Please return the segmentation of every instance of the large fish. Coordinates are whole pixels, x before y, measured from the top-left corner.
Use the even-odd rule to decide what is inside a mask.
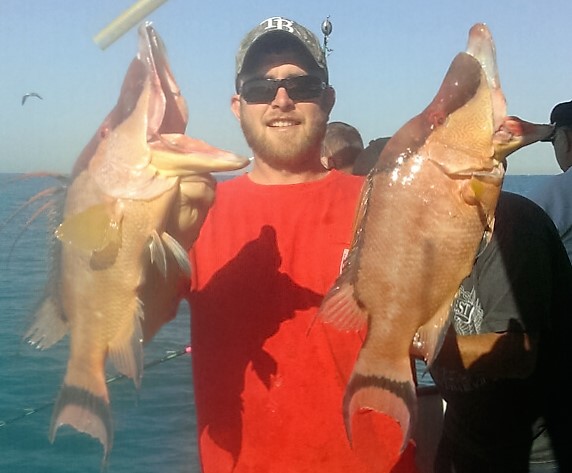
[[[416,395],[410,361],[413,340],[429,365],[436,356],[449,323],[450,307],[463,279],[470,273],[479,244],[493,232],[495,208],[504,176],[503,162],[508,154],[523,146],[543,138],[551,132],[550,125],[534,125],[506,115],[506,103],[499,83],[494,46],[490,32],[484,24],[477,24],[470,30],[467,50],[455,57],[435,98],[423,112],[406,123],[388,142],[365,182],[351,249],[341,274],[323,301],[317,317],[345,329],[359,329],[367,325],[367,333],[350,378],[343,401],[343,413],[350,442],[352,419],[357,410],[373,410],[390,415],[400,423],[403,434],[402,450],[409,440],[416,413]]]
[[[163,43],[151,25],[145,24],[139,28],[139,49],[126,74],[118,101],[76,161],[66,190],[61,223],[56,230],[55,264],[47,286],[46,295],[26,336],[31,343],[42,349],[50,346],[70,331],[70,353],[63,385],[54,408],[50,430],[52,442],[59,426],[67,424],[100,440],[104,448],[104,462],[112,446],[113,428],[105,371],[106,360],[110,359],[118,371],[134,380],[139,387],[143,372],[143,338],[150,339],[166,318],[158,302],[169,299],[176,305],[180,300],[177,283],[188,278],[189,268],[187,252],[166,230],[172,211],[178,212],[180,186],[185,184],[187,197],[196,200],[196,208],[187,209],[195,218],[194,228],[190,228],[185,247],[194,239],[214,196],[209,172],[237,170],[245,166],[249,161],[184,135],[188,117],[187,107],[169,67]]]

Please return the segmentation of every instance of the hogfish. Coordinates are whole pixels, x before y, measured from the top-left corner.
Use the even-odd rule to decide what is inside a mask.
[[[162,308],[151,302],[159,297],[156,291],[170,291],[168,297],[180,299],[177,286],[169,287],[165,281],[177,281],[190,271],[186,249],[166,231],[171,211],[178,211],[180,186],[185,184],[188,192],[196,183],[196,220],[189,233],[195,237],[213,198],[209,172],[237,170],[247,165],[248,160],[184,135],[188,117],[187,106],[170,68],[163,43],[151,24],[140,25],[138,53],[129,66],[117,104],[103,122],[76,161],[66,189],[61,222],[55,231],[56,241],[54,264],[44,298],[26,335],[31,343],[42,349],[51,346],[69,332],[70,352],[63,384],[55,405],[50,428],[50,441],[54,440],[58,427],[67,424],[100,440],[104,448],[104,462],[112,446],[113,436],[112,417],[105,373],[106,360],[110,359],[119,372],[131,378],[138,388],[143,374],[143,337],[150,338],[162,323]],[[158,273],[165,282],[156,287],[147,280]]]
[[[506,115],[506,102],[500,86],[496,63],[496,53],[491,34],[485,24],[476,24],[470,30],[467,49],[455,57],[436,96],[425,110],[405,124],[388,142],[364,184],[351,247],[340,276],[325,297],[317,316],[344,329],[368,329],[354,366],[343,401],[343,414],[350,443],[352,418],[358,410],[373,410],[387,414],[399,421],[403,434],[402,451],[409,441],[417,407],[415,389],[410,362],[410,351],[413,339],[429,364],[435,359],[448,326],[450,308],[462,281],[470,272],[482,238],[489,239],[494,228],[495,209],[504,176],[504,160],[508,154],[549,134],[550,125],[535,125]]]

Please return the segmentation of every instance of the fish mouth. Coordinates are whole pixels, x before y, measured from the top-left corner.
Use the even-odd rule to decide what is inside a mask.
[[[170,133],[184,133],[188,122],[188,108],[185,100],[176,81],[168,60],[165,45],[149,21],[139,27],[139,47],[138,58],[146,68],[152,83],[154,101],[149,104],[148,137]]]
[[[202,141],[184,135],[188,120],[188,108],[168,61],[166,49],[163,42],[149,21],[139,27],[139,50],[137,58],[144,66],[151,85],[147,111],[147,139],[151,152],[150,163],[162,177],[173,176],[187,176],[206,172],[231,171],[245,167],[249,163],[246,158],[221,150]]]

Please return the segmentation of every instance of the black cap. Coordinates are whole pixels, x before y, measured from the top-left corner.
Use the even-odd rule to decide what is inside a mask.
[[[550,116],[550,122],[557,127],[566,126],[572,126],[572,101],[557,104],[553,109]]]

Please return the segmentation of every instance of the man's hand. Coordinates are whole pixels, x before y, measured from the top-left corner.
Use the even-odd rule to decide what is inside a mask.
[[[201,227],[214,200],[216,185],[216,180],[209,174],[198,174],[183,178],[180,183],[178,200],[173,207],[167,227],[167,232],[172,236],[187,250],[191,247],[198,235]]]

